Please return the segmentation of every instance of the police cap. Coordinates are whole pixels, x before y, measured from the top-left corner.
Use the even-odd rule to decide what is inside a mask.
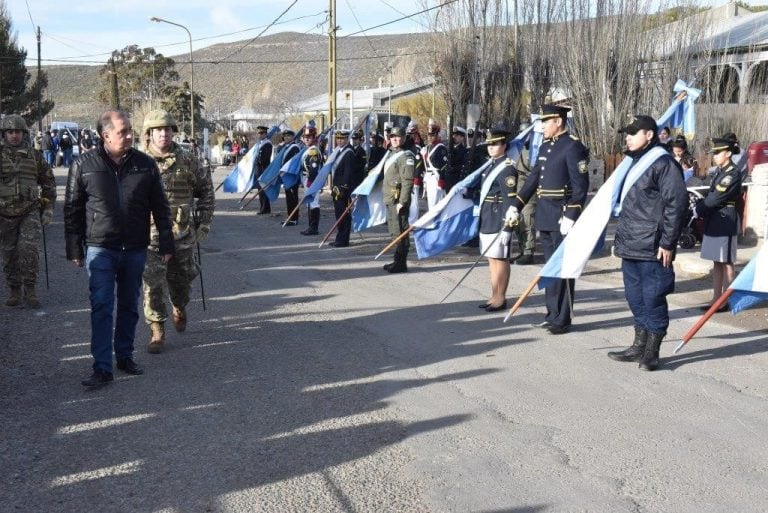
[[[289,129],[285,128],[287,129],[282,130],[281,133],[282,136],[295,136],[295,132],[293,130]]]
[[[652,117],[645,115],[635,115],[631,123],[619,130],[619,133],[625,133],[630,135],[634,135],[641,130],[651,131],[655,134],[658,130],[656,122]]]
[[[344,139],[349,138],[350,132],[347,130],[343,130],[339,129],[341,130],[336,130],[334,136],[335,139]]]
[[[256,127],[257,132],[260,133],[267,133],[268,131],[268,127],[261,125],[260,125]]]
[[[511,131],[505,126],[507,125],[500,124],[495,125],[487,131],[486,143],[490,145],[497,144],[502,144],[506,143]]]
[[[711,154],[715,154],[719,153],[723,151],[729,151],[733,154],[740,154],[740,149],[738,143],[733,140],[734,139],[723,137],[712,139],[712,146],[708,153]]]
[[[564,120],[567,118],[567,114],[571,109],[567,107],[551,104],[546,104],[541,107],[540,114],[539,112],[541,121],[544,121],[548,119],[559,117]]]

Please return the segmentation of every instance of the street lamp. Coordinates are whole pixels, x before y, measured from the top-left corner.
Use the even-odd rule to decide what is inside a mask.
[[[170,24],[182,28],[187,32],[189,39],[189,53],[191,73],[190,84],[190,104],[191,128],[190,126],[192,140],[194,141],[195,136],[194,131],[194,94],[193,90],[194,84],[194,69],[193,65],[192,42],[191,34],[188,28],[181,24],[157,17],[151,17],[150,20],[154,22]]]

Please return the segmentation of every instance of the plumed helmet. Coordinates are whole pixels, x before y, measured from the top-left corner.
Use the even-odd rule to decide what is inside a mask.
[[[6,130],[21,130],[25,132],[29,133],[29,131],[26,122],[21,115],[13,114],[5,117],[2,121],[0,125],[0,129],[4,132]]]
[[[418,132],[418,125],[415,121],[411,120],[407,125],[406,132],[410,134],[416,132]]]
[[[178,131],[177,123],[173,117],[166,110],[151,110],[144,118],[143,133],[149,133],[152,128],[171,127],[174,132]]]

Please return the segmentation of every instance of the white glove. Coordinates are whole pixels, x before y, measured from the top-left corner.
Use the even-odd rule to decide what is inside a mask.
[[[466,197],[468,194],[468,188],[464,187],[461,187],[459,191],[459,193],[462,197]]]
[[[692,210],[692,220],[699,218],[696,207],[695,206]]]
[[[575,222],[567,217],[563,217],[560,221],[560,232],[563,236],[567,235],[571,228],[574,224]]]
[[[511,238],[512,232],[502,229],[500,232],[498,239],[498,244],[502,247],[506,247],[509,245]]]
[[[505,225],[512,226],[516,224],[519,218],[519,214],[518,209],[514,206],[510,206],[507,211],[505,215]]]
[[[421,186],[413,186],[413,190],[412,195],[413,193],[414,197],[418,199],[420,197],[421,193]]]

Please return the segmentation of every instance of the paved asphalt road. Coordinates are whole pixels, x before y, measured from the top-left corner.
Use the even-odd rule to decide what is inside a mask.
[[[298,227],[280,228],[281,217],[239,211],[236,195],[219,194],[214,230],[203,248],[208,312],[203,312],[197,283],[187,333],[169,332],[168,350],[159,356],[145,353],[149,329],[139,325],[136,358],[147,374],[132,378],[118,372],[116,382],[99,391],[85,391],[79,383],[90,371],[88,285],[85,271],[65,262],[60,205],[48,235],[50,289],[41,291],[41,310],[0,308],[2,351],[0,355],[0,482],[2,511],[43,512],[328,512],[763,512],[768,510],[768,360],[764,309],[742,315],[718,314],[678,356],[671,350],[700,315],[695,307],[708,299],[709,279],[678,275],[678,292],[671,297],[673,322],[662,350],[663,370],[649,374],[606,358],[605,352],[630,342],[631,330],[617,260],[608,255],[593,261],[577,284],[575,329],[557,338],[529,325],[542,317],[542,295],[536,292],[509,324],[477,308],[489,289],[486,265],[479,266],[445,304],[436,304],[476,258],[476,250],[461,249],[434,260],[412,263],[408,275],[386,275],[372,257],[387,241],[382,229],[354,238],[350,249],[317,248],[319,237],[301,237],[306,215]],[[514,267],[509,296],[513,300],[534,276],[537,266]],[[330,201],[324,196],[321,230],[332,225]],[[220,182],[226,171],[219,167],[213,181]],[[57,169],[57,181],[64,185],[64,169]]]

